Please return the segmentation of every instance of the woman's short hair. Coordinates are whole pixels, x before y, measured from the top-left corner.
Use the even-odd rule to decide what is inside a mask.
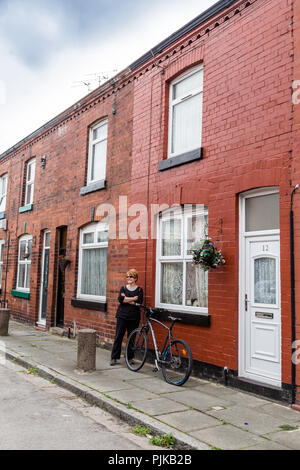
[[[136,281],[138,278],[138,273],[135,269],[131,269],[127,272],[127,276],[132,276]]]

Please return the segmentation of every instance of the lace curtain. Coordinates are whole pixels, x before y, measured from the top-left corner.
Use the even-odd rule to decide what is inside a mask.
[[[99,296],[106,296],[107,263],[107,248],[94,248],[90,249],[82,249],[82,261],[81,294]]]
[[[162,271],[161,302],[174,305],[182,305],[183,301],[183,263],[162,263]],[[191,263],[186,263],[186,298],[185,302],[186,306],[199,307],[207,307],[208,287],[208,277],[207,272],[204,272],[199,266],[195,266]]]
[[[276,304],[276,260],[273,258],[261,258],[255,260],[254,265],[254,299],[255,303],[270,304]]]

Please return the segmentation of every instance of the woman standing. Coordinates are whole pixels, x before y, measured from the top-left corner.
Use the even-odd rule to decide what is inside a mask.
[[[143,304],[143,289],[136,284],[139,275],[135,269],[131,269],[127,272],[126,279],[127,283],[126,286],[121,287],[118,299],[120,304],[117,310],[116,317],[117,318],[116,333],[111,355],[111,360],[110,365],[112,366],[117,365],[121,355],[122,342],[127,329],[127,337],[129,337],[130,333],[139,326],[140,318],[140,308],[136,304]]]

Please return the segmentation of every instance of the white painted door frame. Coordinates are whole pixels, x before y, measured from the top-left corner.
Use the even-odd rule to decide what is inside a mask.
[[[273,188],[269,188],[254,191],[250,191],[241,195],[240,200],[240,226],[239,249],[239,376],[258,381],[267,384],[279,387],[281,386],[281,317],[280,310],[281,306],[280,293],[280,230],[272,230],[252,232],[245,232],[245,202],[247,198],[252,197],[265,195],[277,192],[279,191]],[[259,318],[259,314],[268,314],[268,307],[253,305],[253,299],[248,299],[246,308],[245,295],[250,288],[246,284],[251,277],[250,269],[252,256],[250,248],[251,243],[258,246],[257,242],[264,243],[269,241],[274,249],[278,250],[278,259],[277,268],[279,277],[277,287],[277,299],[279,311],[279,325],[275,326],[280,328],[279,333],[278,345],[274,346],[279,348],[279,358],[280,362],[275,375],[271,371],[264,376],[256,373],[250,369],[249,374],[250,355],[249,344],[253,339],[255,326],[252,322],[253,318],[253,314]],[[268,319],[258,318],[254,322],[267,332],[273,328],[268,323]],[[251,287],[253,292],[254,286]],[[249,259],[245,259],[247,255]],[[270,361],[270,369],[272,368]],[[277,315],[275,310],[274,315]]]
[[[43,293],[44,276],[45,262],[45,249],[49,250],[50,252],[50,245],[46,245],[46,235],[49,234],[50,236],[50,230],[46,230],[43,234],[43,247],[42,252],[41,269],[40,290],[39,312],[39,319],[37,323],[41,326],[45,326],[46,324],[46,319],[42,319],[42,313]],[[48,263],[48,270],[49,268],[49,261]]]

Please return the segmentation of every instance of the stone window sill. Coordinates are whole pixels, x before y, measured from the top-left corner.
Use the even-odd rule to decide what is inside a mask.
[[[30,292],[25,292],[16,290],[12,290],[11,293],[12,296],[26,299],[30,299]]]
[[[102,180],[91,184],[89,184],[85,186],[80,189],[80,195],[82,195],[82,196],[90,193],[96,191],[107,188],[106,187],[106,180]]]
[[[71,304],[73,307],[85,309],[101,311],[106,312],[107,310],[107,303],[105,302],[98,302],[80,299],[76,298],[72,298],[71,300]]]
[[[33,209],[33,204],[28,204],[19,208],[19,213],[23,213],[25,212],[32,211]]]
[[[195,150],[178,155],[173,157],[167,158],[159,162],[158,169],[160,171],[168,170],[169,169],[188,163],[195,161],[200,160],[203,158],[203,148],[200,148]]]
[[[168,320],[168,316],[171,316],[176,318],[180,318],[182,324],[188,324],[192,325],[210,327],[210,320],[211,316],[208,314],[194,313],[175,311],[167,310],[166,308],[166,310],[160,313],[159,316],[159,320],[166,321]]]

